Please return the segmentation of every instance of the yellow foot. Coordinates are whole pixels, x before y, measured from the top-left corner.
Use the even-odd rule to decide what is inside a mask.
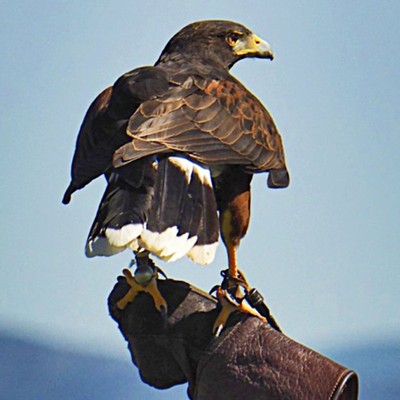
[[[124,269],[123,273],[130,287],[130,288],[126,295],[117,302],[118,308],[122,310],[126,307],[128,303],[132,302],[136,297],[139,292],[144,292],[150,294],[154,301],[156,309],[165,317],[167,313],[167,304],[165,300],[161,294],[158,289],[156,280],[157,274],[153,275],[153,277],[147,282],[138,284],[129,269]]]
[[[263,322],[267,322],[265,318],[249,305],[243,301],[238,303],[231,299],[226,291],[218,287],[217,290],[217,297],[219,302],[221,306],[221,310],[213,326],[213,334],[218,337],[222,331],[226,324],[228,320],[230,315],[235,312],[244,312],[260,318]]]

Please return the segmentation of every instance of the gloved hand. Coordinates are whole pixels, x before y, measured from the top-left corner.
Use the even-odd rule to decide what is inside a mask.
[[[110,313],[127,341],[133,362],[139,368],[141,379],[150,385],[161,389],[188,382],[188,395],[191,400],[241,400],[245,399],[260,400],[274,399],[307,400],[329,399],[352,400],[357,399],[358,387],[358,379],[356,373],[305,347],[273,329],[258,318],[247,314],[239,313],[233,314],[219,337],[212,336],[212,328],[219,311],[216,299],[185,282],[168,279],[158,281],[158,288],[168,304],[168,319],[163,318],[155,308],[152,298],[146,294],[141,294],[122,311],[115,305],[128,291],[129,287],[124,278],[120,277],[108,299]]]

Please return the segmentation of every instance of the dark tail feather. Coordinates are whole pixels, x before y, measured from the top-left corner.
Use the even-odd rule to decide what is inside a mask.
[[[101,202],[87,241],[86,252],[88,257],[113,255],[129,247],[135,250],[144,248],[158,257],[167,261],[174,261],[186,255],[195,262],[202,265],[210,263],[214,257],[219,235],[219,224],[215,197],[211,182],[210,171],[185,159],[177,157],[170,157],[159,161],[156,168],[150,160],[141,160],[115,170],[109,177],[109,182]]]
[[[144,228],[147,220],[153,194],[154,190],[155,174],[155,168],[150,159],[139,163],[134,163],[130,164],[131,173],[129,173],[128,166],[123,170],[111,173],[107,187],[102,199],[96,216],[88,237],[86,247],[86,254],[88,257],[99,256],[109,256],[117,253],[129,247],[135,248],[137,245],[137,240]]]
[[[177,157],[170,157],[159,162],[154,196],[146,230],[141,234],[140,244],[159,257],[172,262],[186,254],[194,261],[200,264],[208,264],[213,260],[218,240],[219,225],[215,198],[211,183],[210,171],[185,159]]]
[[[195,173],[192,180],[193,184],[194,193],[200,193],[198,200],[198,202],[201,208],[201,216],[197,230],[198,239],[195,246],[190,251],[188,255],[192,260],[202,265],[210,264],[213,261],[218,243],[219,237],[219,230],[220,228],[216,200],[210,173],[207,170],[208,174],[200,174]],[[198,192],[197,187],[201,187]]]

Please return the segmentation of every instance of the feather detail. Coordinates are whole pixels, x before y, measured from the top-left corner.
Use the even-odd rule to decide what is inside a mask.
[[[194,262],[200,265],[208,265],[214,260],[216,252],[218,246],[218,242],[209,244],[199,245],[193,246],[187,254],[188,258]]]
[[[145,229],[142,233],[139,241],[139,245],[158,257],[166,261],[174,261],[182,257],[193,247],[197,240],[196,236],[190,238],[188,233],[181,235],[178,234],[178,228],[175,226],[169,228],[162,232],[155,232]]]
[[[134,240],[138,238],[142,232],[144,228],[144,224],[129,224],[118,228],[107,228],[105,231],[105,236],[110,244],[112,246],[121,247],[125,246],[126,247]]]
[[[120,247],[112,246],[104,236],[98,236],[94,238],[87,241],[85,249],[85,255],[90,258],[97,256],[112,256],[121,252],[126,249],[124,247]]]

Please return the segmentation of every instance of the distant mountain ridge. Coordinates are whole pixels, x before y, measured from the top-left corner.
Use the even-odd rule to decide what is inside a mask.
[[[15,338],[0,332],[0,399],[5,400],[106,400],[154,400],[158,399],[173,400],[186,399],[186,390],[183,386],[165,391],[158,391],[146,385],[140,381],[133,365],[127,362],[120,361],[105,357],[58,350],[25,339]]]
[[[141,382],[132,364],[100,356],[56,350],[25,339],[15,338],[0,332],[0,399],[5,400],[72,400],[177,400],[187,399],[185,385],[165,391],[159,391],[149,387]],[[355,370],[359,374],[361,387],[360,400],[400,400],[400,342],[380,343],[327,352],[325,355],[346,366]]]

